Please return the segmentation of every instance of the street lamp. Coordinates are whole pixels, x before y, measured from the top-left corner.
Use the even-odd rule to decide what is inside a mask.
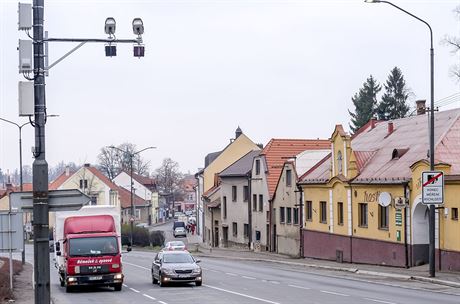
[[[108,148],[114,149],[119,151],[127,155],[128,155],[130,162],[130,206],[131,213],[130,224],[130,240],[131,246],[133,245],[133,241],[134,219],[134,208],[133,197],[134,192],[133,185],[133,158],[138,154],[146,150],[151,149],[156,149],[156,147],[150,146],[136,152],[129,152],[127,149],[126,151],[114,146],[109,146]]]
[[[385,3],[390,5],[401,11],[422,22],[429,28],[430,34],[430,89],[431,93],[430,112],[430,124],[429,143],[430,167],[430,171],[434,171],[434,56],[433,39],[433,35],[431,27],[427,22],[420,18],[407,11],[396,5],[388,1],[374,0],[365,0],[366,3]],[[435,207],[432,203],[430,206],[429,229],[429,267],[430,277],[435,277]]]

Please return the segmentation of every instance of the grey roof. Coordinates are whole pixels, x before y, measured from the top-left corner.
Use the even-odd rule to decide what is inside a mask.
[[[253,161],[254,157],[258,155],[262,151],[256,150],[249,152],[231,165],[222,171],[219,175],[221,177],[231,177],[246,176],[246,175],[252,168]]]
[[[223,151],[219,151],[217,152],[213,152],[206,155],[205,160],[205,168],[213,162],[222,152]]]

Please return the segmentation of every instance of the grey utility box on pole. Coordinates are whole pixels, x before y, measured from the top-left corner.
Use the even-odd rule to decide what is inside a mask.
[[[29,116],[34,115],[34,83],[31,81],[19,81],[18,85],[19,109],[19,116]]]
[[[32,41],[30,40],[24,40],[20,39],[19,42],[19,73],[30,72],[34,71],[33,70],[33,66],[32,47]]]
[[[19,14],[18,21],[18,30],[30,30],[32,27],[32,8],[31,4],[19,3],[18,14]]]

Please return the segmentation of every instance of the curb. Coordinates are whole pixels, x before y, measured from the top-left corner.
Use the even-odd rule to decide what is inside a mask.
[[[456,288],[460,288],[460,283],[432,278],[428,278],[420,276],[416,276],[400,274],[382,272],[363,270],[357,268],[353,268],[330,266],[313,264],[309,264],[293,262],[278,260],[272,260],[264,258],[253,258],[237,257],[233,257],[218,255],[211,255],[201,252],[197,252],[196,256],[211,258],[223,259],[227,259],[247,261],[258,261],[274,263],[295,266],[300,266],[312,268],[329,270],[347,272],[366,275],[399,279],[404,280],[411,280],[424,282],[447,286]]]

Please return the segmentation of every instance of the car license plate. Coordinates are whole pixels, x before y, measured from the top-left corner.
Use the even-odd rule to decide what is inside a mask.
[[[89,280],[93,281],[96,280],[102,280],[102,276],[92,276],[88,278],[90,279]]]

